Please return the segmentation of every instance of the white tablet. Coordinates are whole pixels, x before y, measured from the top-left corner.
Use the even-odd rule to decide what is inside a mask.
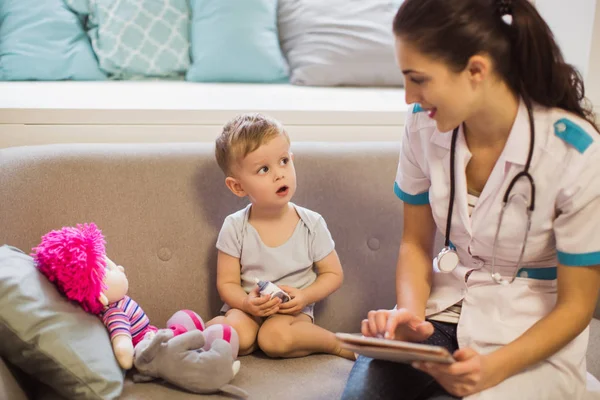
[[[435,346],[401,341],[367,337],[358,334],[336,333],[336,337],[340,340],[341,344],[344,348],[359,354],[372,358],[397,362],[410,363],[414,361],[430,361],[444,363],[452,363],[456,361],[445,347]]]

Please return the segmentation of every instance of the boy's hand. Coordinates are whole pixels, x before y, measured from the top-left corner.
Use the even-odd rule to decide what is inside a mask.
[[[307,300],[302,290],[284,285],[278,286],[290,296],[291,300],[280,305],[279,306],[279,314],[288,314],[292,315],[300,313],[307,305]]]
[[[255,286],[254,288],[247,296],[244,300],[243,307],[243,311],[254,316],[261,317],[266,317],[274,314],[278,312],[281,301],[279,298],[275,298],[271,299],[269,294],[261,296],[259,287]]]

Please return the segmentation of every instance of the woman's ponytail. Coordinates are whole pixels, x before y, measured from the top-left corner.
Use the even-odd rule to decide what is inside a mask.
[[[507,26],[511,44],[511,59],[515,89],[520,94],[546,107],[557,107],[571,112],[587,120],[595,126],[594,114],[585,98],[584,85],[582,77],[574,67],[566,63],[550,29],[533,5],[527,0],[506,0],[497,2],[507,4],[512,16],[512,23]]]

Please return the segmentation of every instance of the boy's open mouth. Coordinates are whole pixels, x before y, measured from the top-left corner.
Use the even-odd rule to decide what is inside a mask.
[[[288,193],[289,189],[289,187],[284,185],[278,189],[276,193],[280,196],[284,196]]]

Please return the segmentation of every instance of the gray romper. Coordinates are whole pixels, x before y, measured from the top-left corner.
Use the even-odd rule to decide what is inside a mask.
[[[226,217],[218,237],[216,247],[221,251],[229,255],[240,259],[241,269],[241,286],[248,293],[255,287],[255,278],[266,281],[270,281],[277,285],[285,285],[300,289],[304,289],[313,283],[317,276],[313,266],[314,262],[322,260],[334,250],[335,245],[327,226],[322,216],[315,212],[291,203],[300,217],[299,221],[291,237],[283,244],[277,247],[270,247],[264,244],[255,228],[248,221],[251,205]],[[305,307],[301,312],[308,315],[314,321],[313,311],[314,303]],[[225,303],[220,312],[224,313],[231,308]]]

